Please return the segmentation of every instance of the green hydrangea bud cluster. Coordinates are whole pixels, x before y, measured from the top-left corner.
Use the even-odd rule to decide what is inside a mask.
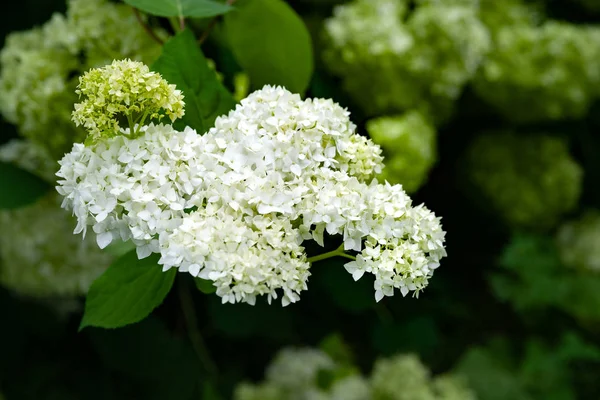
[[[596,272],[600,272],[600,212],[596,210],[589,210],[579,217],[578,219],[572,220],[562,225],[557,232],[556,239],[557,246],[562,263],[569,267]]]
[[[53,192],[31,205],[13,210],[0,211],[0,284],[20,294],[37,298],[63,297],[75,297],[86,293],[93,280],[106,270],[113,257],[108,253],[100,250],[92,236],[88,236],[83,239],[74,236],[72,232],[73,220],[71,213],[61,208],[62,197]],[[29,142],[23,141],[12,141],[0,147],[0,160],[17,164],[21,168],[33,173],[50,182],[55,182],[55,162],[43,150]]]
[[[575,208],[580,196],[582,184],[582,168],[571,156],[566,142],[558,137],[540,134],[532,135],[520,135],[508,132],[485,133],[476,137],[467,150],[466,161],[468,178],[475,190],[485,201],[485,207],[511,228],[536,230],[550,228],[556,224],[562,216]]]
[[[450,375],[443,375],[433,378],[428,370],[415,355],[398,355],[391,358],[377,359],[370,377],[364,377],[354,368],[344,368],[322,351],[309,348],[285,348],[279,352],[267,369],[266,380],[258,384],[243,383],[237,386],[234,393],[234,400],[304,400],[308,399],[327,400],[474,400],[475,396],[461,378]]]
[[[437,122],[448,115],[453,102],[460,94],[465,84],[472,78],[490,47],[490,39],[487,30],[478,17],[476,8],[458,1],[448,2],[422,2],[410,13],[407,0],[356,0],[348,4],[337,6],[334,10],[334,15],[325,22],[325,47],[323,58],[326,65],[332,72],[342,78],[344,88],[368,115],[402,112],[411,109],[417,109],[430,114]]]
[[[600,27],[579,25],[555,21],[547,21],[540,26],[527,23],[508,25],[498,28],[494,35],[494,49],[480,69],[474,81],[475,93],[505,118],[518,123],[522,123],[579,118],[587,113],[591,103],[600,93]]]
[[[73,142],[81,141],[86,133],[72,125],[71,111],[77,98],[75,92],[78,76],[90,67],[104,64],[115,58],[128,58],[150,62],[160,53],[160,46],[151,40],[136,20],[128,6],[103,0],[68,0],[66,16],[56,14],[44,25],[28,31],[11,33],[7,38],[5,46],[0,53],[0,111],[6,120],[16,125],[22,135],[46,149],[56,158],[68,151]]]
[[[113,62],[106,66],[88,71],[80,78],[77,93],[85,98],[81,103],[76,103],[72,116],[73,120],[77,126],[83,125],[88,131],[92,139],[104,135],[109,137],[120,133],[119,117],[125,116],[128,121],[131,135],[135,135],[135,126],[142,127],[147,120],[159,120],[166,114],[172,122],[184,114],[183,94],[174,85],[170,84],[158,73],[150,71],[147,65],[127,59]]]
[[[401,183],[406,193],[415,193],[426,181],[430,170],[436,160],[436,130],[428,120],[419,111],[411,111],[401,115],[380,117],[367,121],[366,128],[373,141],[381,146],[383,150],[385,166],[379,178],[394,184]]]

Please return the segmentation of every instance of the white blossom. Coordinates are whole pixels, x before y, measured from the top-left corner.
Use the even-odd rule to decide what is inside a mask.
[[[150,125],[142,128],[143,134],[133,140],[121,135],[103,140],[90,147],[77,143],[73,148],[59,163],[61,167],[57,174],[59,178],[57,190],[64,198],[63,207],[72,209],[78,221],[75,233],[85,232],[90,225],[96,234],[98,245],[103,248],[115,239],[132,240],[138,247],[138,256],[143,257],[158,251],[158,233],[173,229],[180,224],[186,209],[193,207],[193,198],[204,171],[204,166],[195,162],[201,151],[201,136],[188,127],[184,132],[175,131],[170,125]]]
[[[130,138],[126,129],[116,137],[100,139],[91,146],[76,144],[60,163],[58,192],[66,197],[62,206],[72,210],[79,220],[75,232],[84,232],[91,225],[102,248],[116,239],[133,240],[141,257],[160,252],[163,269],[176,268],[193,276],[212,281],[223,301],[255,303],[257,295],[265,295],[268,301],[280,298],[284,306],[299,299],[299,293],[307,288],[310,264],[301,245],[304,240],[313,239],[324,247],[323,234],[343,235],[344,250],[362,252],[346,268],[357,280],[365,271],[375,274],[376,299],[393,294],[393,288],[418,291],[422,289],[445,253],[439,219],[422,206],[414,207],[400,185],[380,184],[372,178],[381,172],[382,160],[380,147],[356,133],[348,112],[331,100],[302,98],[280,87],[266,86],[246,97],[230,114],[216,118],[215,125],[203,137],[188,127],[181,133],[166,125],[141,126],[139,137]]]

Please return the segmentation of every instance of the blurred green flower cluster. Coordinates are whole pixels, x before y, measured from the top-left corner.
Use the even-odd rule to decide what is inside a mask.
[[[489,211],[489,215],[502,221],[508,226],[515,229],[536,230],[548,229],[556,225],[565,214],[575,209],[578,204],[582,188],[583,171],[575,159],[571,156],[566,142],[559,137],[543,134],[524,135],[505,131],[499,132],[486,132],[476,136],[465,152],[466,177],[472,185],[472,193],[480,198],[483,207]]]
[[[323,56],[326,65],[335,74],[341,77],[344,88],[369,116],[385,113],[396,113],[415,108],[425,113],[437,122],[443,121],[449,114],[453,103],[460,95],[465,85],[474,75],[490,48],[489,33],[477,15],[477,9],[468,2],[422,2],[413,10],[409,10],[409,2],[404,0],[356,0],[348,4],[337,6],[334,10],[334,15],[325,22],[326,45]]]
[[[402,354],[387,358],[377,359],[369,377],[362,376],[357,368],[336,361],[323,351],[311,348],[284,348],[275,357],[267,369],[265,381],[258,384],[242,383],[235,390],[234,400],[302,400],[306,399],[333,400],[475,400],[476,396],[461,378],[453,375],[443,375],[432,377],[431,373],[415,354]]]
[[[427,180],[429,171],[436,161],[436,146],[437,140],[435,127],[418,111],[410,111],[402,115],[379,117],[366,122],[366,130],[373,140],[382,147],[385,160],[385,167],[379,179],[388,181],[394,184],[399,183],[403,185],[404,190],[408,193],[416,192]]]
[[[546,21],[541,26],[523,23],[498,27],[494,37],[494,48],[482,66],[474,82],[474,87],[477,94],[507,120],[518,122],[532,122],[578,118],[586,114],[592,101],[600,96],[600,28],[555,21]]]
[[[71,112],[77,99],[75,91],[79,75],[90,68],[110,62],[114,59],[127,58],[150,62],[160,53],[160,46],[145,33],[128,6],[103,0],[68,0],[66,16],[56,13],[45,25],[21,32],[14,32],[7,36],[5,45],[0,54],[0,111],[7,120],[17,126],[21,135],[43,147],[56,159],[69,150],[73,142],[80,141],[85,137],[85,132],[75,127],[71,120]]]
[[[600,273],[600,212],[597,210],[588,210],[577,219],[566,222],[559,228],[556,238],[560,258],[564,265],[570,267],[593,272]]]

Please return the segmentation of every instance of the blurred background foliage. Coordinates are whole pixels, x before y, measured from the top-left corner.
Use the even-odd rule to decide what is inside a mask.
[[[470,395],[483,400],[557,399],[600,399],[600,207],[600,4],[595,0],[551,0],[530,2],[483,0],[477,13],[471,0],[425,0],[404,2],[408,20],[402,25],[389,16],[377,27],[376,5],[395,2],[356,0],[329,34],[324,28],[341,0],[289,0],[312,34],[316,67],[306,97],[330,97],[349,109],[359,130],[382,145],[387,162],[386,179],[404,184],[416,203],[424,202],[443,219],[449,255],[419,298],[396,296],[376,303],[368,277],[355,283],[336,258],[315,265],[303,300],[286,308],[257,304],[221,305],[219,298],[194,292],[193,301],[200,330],[209,355],[191,347],[175,289],[149,319],[118,330],[88,328],[78,333],[83,297],[71,295],[90,285],[76,278],[69,293],[45,294],[42,283],[20,284],[19,268],[44,265],[44,257],[61,257],[51,250],[55,241],[70,234],[49,211],[35,210],[56,201],[51,195],[25,210],[0,212],[0,253],[4,289],[0,289],[0,390],[7,400],[132,399],[232,399],[270,398],[252,392],[254,384],[274,381],[272,362],[289,375],[304,353],[293,351],[318,352],[326,367],[315,366],[301,389],[271,393],[272,398],[336,398],[299,393],[312,387],[331,394],[344,377],[362,375],[372,388],[374,399],[468,399]],[[45,24],[55,12],[66,13],[66,3],[58,0],[21,0],[1,13],[2,45],[10,33]],[[202,47],[230,90],[247,83],[218,25]],[[89,251],[57,261],[77,271],[85,261],[101,266],[110,255]],[[438,377],[449,374],[461,380],[466,392],[439,389]],[[386,394],[377,379],[404,386],[404,397]],[[17,137],[19,129],[3,118],[1,142]],[[415,41],[413,50],[385,46],[403,35]],[[176,287],[195,284],[185,273],[177,277]],[[40,260],[30,256],[41,246],[49,247]],[[48,169],[35,164],[28,169],[47,176]],[[208,21],[190,21],[200,33]],[[292,365],[285,365],[278,354],[286,354]],[[454,12],[457,19],[439,19]],[[323,378],[322,371],[337,371]]]

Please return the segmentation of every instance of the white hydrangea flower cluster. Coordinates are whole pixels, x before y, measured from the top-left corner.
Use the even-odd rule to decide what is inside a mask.
[[[60,207],[61,198],[55,193],[46,196],[31,205],[14,210],[7,210],[0,212],[0,284],[20,294],[39,298],[58,297],[64,298],[85,294],[93,281],[97,277],[106,269],[112,260],[112,256],[100,250],[91,237],[82,240],[72,234],[73,217]],[[12,163],[51,182],[55,181],[55,162],[39,147],[29,142],[14,140],[0,147],[0,161]]]
[[[67,15],[55,14],[45,25],[21,32],[14,32],[7,36],[5,45],[0,54],[0,111],[6,120],[16,125],[23,136],[44,148],[56,158],[68,151],[73,143],[85,139],[85,131],[76,128],[71,121],[71,110],[77,98],[75,91],[77,76],[91,67],[101,65],[116,59],[127,58],[148,62],[153,61],[160,53],[161,46],[151,40],[137,21],[128,6],[104,0],[68,0],[67,5]]]
[[[440,122],[449,115],[453,102],[457,99],[466,83],[471,79],[490,48],[489,33],[478,17],[477,8],[470,2],[445,2],[422,1],[411,10],[407,0],[356,0],[347,4],[336,6],[332,17],[325,21],[325,49],[323,56],[325,63],[333,73],[341,77],[346,90],[368,115],[402,112],[414,108],[426,113],[436,122]]]
[[[377,359],[370,377],[362,376],[359,371],[351,366],[341,364],[333,360],[324,352],[311,348],[283,348],[275,357],[268,367],[265,380],[257,384],[253,384],[245,382],[238,385],[234,392],[234,400],[400,400],[476,400],[475,394],[460,377],[448,374],[432,377],[430,372],[414,354],[401,354],[388,358]]]
[[[132,240],[137,247],[138,255],[141,259],[153,253],[159,253],[158,234],[165,231],[171,231],[180,224],[186,210],[194,207],[197,201],[192,201],[200,195],[196,191],[206,170],[197,157],[203,152],[201,137],[193,130],[189,128],[182,132],[175,131],[171,125],[150,125],[140,128],[144,134],[134,139],[121,135],[100,140],[93,146],[86,146],[80,143],[74,144],[71,152],[66,154],[59,163],[61,167],[57,174],[60,179],[57,191],[64,196],[63,207],[72,210],[77,219],[76,233],[86,234],[87,227],[91,226],[96,235],[98,246],[104,248],[114,240]]]
[[[122,135],[103,139],[90,146],[78,144],[60,162],[58,192],[66,197],[62,206],[72,210],[79,220],[75,232],[84,232],[91,225],[101,248],[116,239],[131,240],[138,246],[138,257],[160,252],[164,270],[174,267],[198,277],[213,281],[223,302],[245,302],[254,304],[257,295],[266,295],[269,301],[279,298],[276,290],[282,289],[282,305],[297,301],[308,280],[310,262],[301,246],[303,240],[313,239],[323,246],[323,234],[343,235],[344,245],[333,254],[355,258],[342,250],[362,252],[347,268],[357,280],[365,271],[375,274],[376,299],[393,294],[393,288],[399,288],[404,295],[410,290],[421,291],[445,254],[439,218],[422,206],[414,207],[400,185],[380,184],[372,178],[382,171],[381,149],[369,140],[358,136],[346,110],[330,100],[301,98],[280,87],[267,86],[247,96],[229,115],[219,117],[209,132],[201,136],[191,129],[179,132],[167,125],[151,125],[139,128],[140,136],[130,138],[126,129]]]
[[[600,212],[597,210],[588,210],[578,218],[564,223],[558,230],[556,236],[556,243],[562,263],[568,267],[600,273]]]

